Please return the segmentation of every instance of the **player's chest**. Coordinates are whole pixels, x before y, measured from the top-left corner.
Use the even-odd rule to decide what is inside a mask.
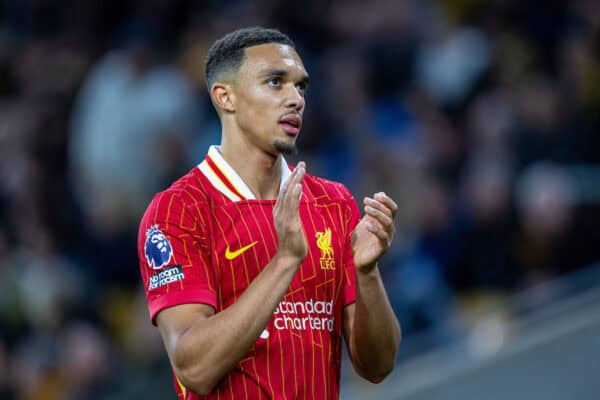
[[[217,209],[212,214],[212,250],[211,259],[223,296],[235,299],[267,265],[278,249],[278,237],[273,223],[272,204],[235,204]],[[303,203],[300,207],[300,215],[305,235],[308,251],[305,259],[291,284],[290,290],[315,290],[320,286],[338,287],[343,275],[344,246],[346,234],[341,208],[339,204],[321,205]]]

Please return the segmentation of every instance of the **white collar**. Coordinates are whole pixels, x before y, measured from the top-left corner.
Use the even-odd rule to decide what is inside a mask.
[[[209,149],[208,153],[203,162],[197,166],[200,170],[216,189],[233,201],[250,200],[256,200],[256,197],[246,184],[237,173],[222,156],[217,145],[212,145]],[[291,174],[286,160],[282,156],[280,191]]]

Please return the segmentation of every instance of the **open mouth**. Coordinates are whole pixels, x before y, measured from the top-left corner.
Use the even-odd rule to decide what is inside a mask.
[[[289,114],[281,118],[279,122],[285,132],[291,135],[297,135],[299,132],[302,124],[302,120],[300,116],[296,114]]]

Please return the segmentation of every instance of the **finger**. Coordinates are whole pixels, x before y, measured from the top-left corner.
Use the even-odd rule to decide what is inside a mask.
[[[278,210],[275,217],[284,232],[292,233],[297,231],[302,226],[299,213],[299,205],[302,191],[302,187],[301,183],[297,183],[292,186],[290,186],[286,195],[282,200],[281,206]]]
[[[291,183],[292,178],[296,172],[295,170],[290,177],[285,181],[277,197],[276,202],[274,208],[277,209],[279,208],[281,204],[284,200],[290,186],[290,181]]]
[[[282,199],[282,204],[285,209],[288,209],[295,214],[297,213],[300,197],[301,199],[302,187],[302,181],[305,175],[305,162],[300,162],[294,172],[294,175],[289,178],[289,184],[288,189],[284,195]]]
[[[393,226],[393,220],[391,216],[376,208],[371,206],[366,206],[365,209],[365,213],[380,222],[383,227],[384,227],[387,231],[392,224]]]
[[[369,206],[377,209],[391,218],[393,218],[393,214],[391,209],[383,203],[379,201],[372,198],[366,197],[365,196],[364,202],[365,206]]]
[[[299,162],[295,170],[294,169],[294,174],[290,179],[290,188],[291,194],[290,192],[291,199],[296,199],[299,195],[299,191],[301,194],[301,184],[304,178],[306,171],[304,162]],[[300,188],[297,186],[300,185]]]
[[[288,189],[293,183],[292,183],[294,179],[305,165],[304,162],[299,162],[296,167],[288,178],[284,184],[280,193],[280,196],[286,195],[284,194],[287,193]]]
[[[289,201],[289,205],[290,209],[294,212],[295,215],[297,215],[302,191],[302,186],[300,183],[296,183],[294,187],[291,194]]]
[[[368,221],[370,222],[367,222],[367,229],[377,237],[381,242],[385,244],[386,247],[389,247],[391,242],[390,234],[377,222],[372,221]]]
[[[295,177],[296,183],[300,183],[303,180],[306,173],[306,166],[305,162],[301,161],[302,162],[299,162],[294,172],[298,171],[298,172]]]
[[[379,192],[374,195],[375,200],[377,200],[385,204],[391,211],[393,216],[395,216],[398,209],[398,206],[395,201],[388,196],[385,192]]]
[[[305,172],[305,163],[301,161],[297,165],[293,172],[288,178],[284,184],[277,198],[275,206],[276,207],[282,202],[283,202],[286,197],[290,187],[293,187],[297,179],[298,175],[301,175],[300,181],[303,177]]]

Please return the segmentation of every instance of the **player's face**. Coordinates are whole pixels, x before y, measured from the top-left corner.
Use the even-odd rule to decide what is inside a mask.
[[[236,120],[240,129],[252,143],[273,154],[294,152],[296,142],[302,123],[302,117],[305,107],[305,92],[308,82],[308,75],[299,56],[295,50],[289,46],[280,44],[265,44],[246,48],[245,53],[245,60],[240,68],[237,83],[235,88],[236,104]]]

